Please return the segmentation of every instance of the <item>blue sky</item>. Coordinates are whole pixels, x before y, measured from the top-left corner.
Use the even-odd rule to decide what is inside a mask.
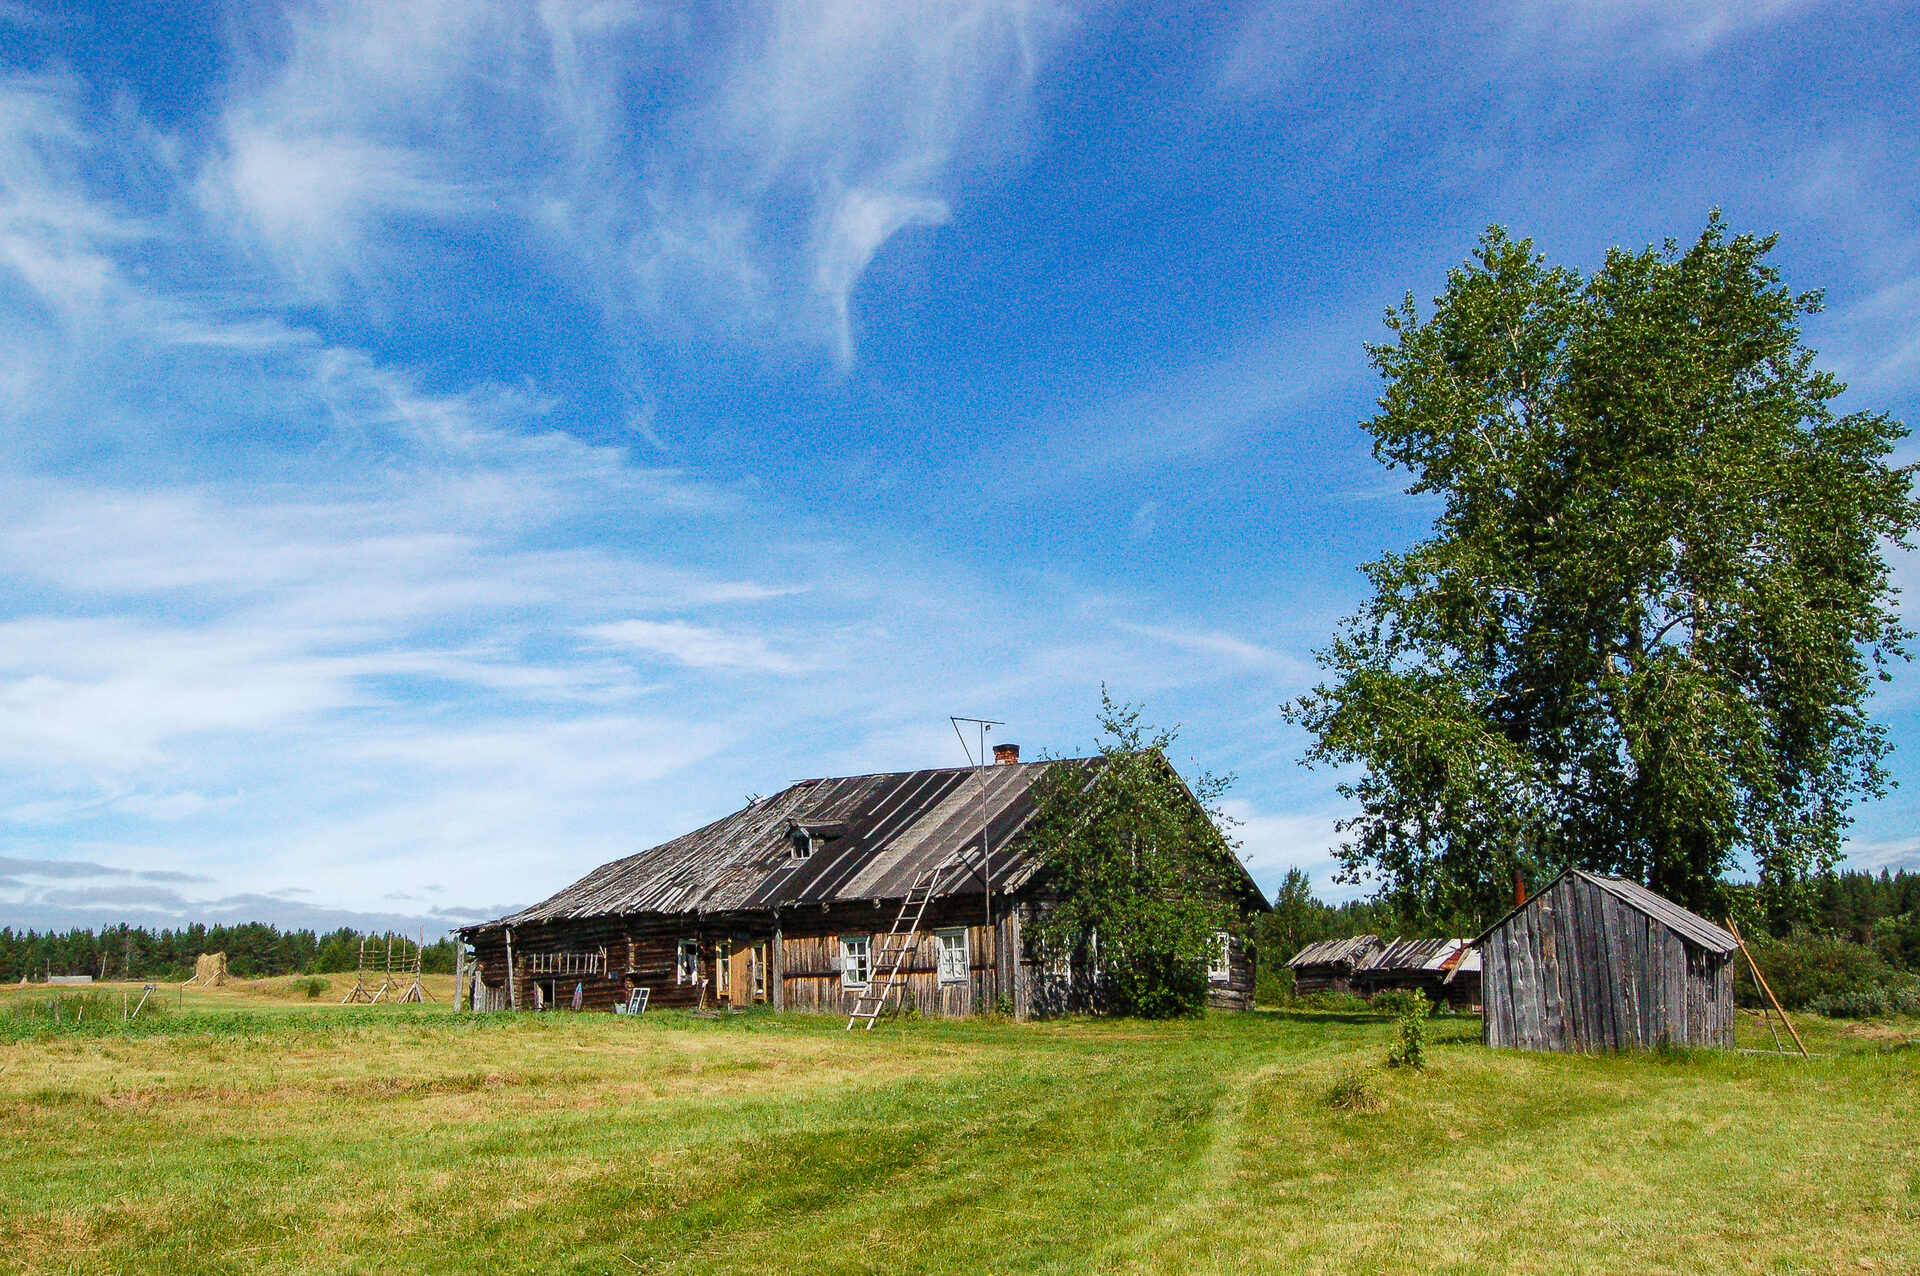
[[[1266,885],[1299,863],[1326,885],[1339,802],[1277,710],[1312,679],[1311,652],[1360,596],[1359,562],[1419,537],[1430,514],[1370,459],[1361,428],[1376,388],[1362,348],[1403,293],[1429,298],[1487,223],[1503,223],[1558,260],[1591,267],[1609,246],[1691,237],[1718,205],[1736,228],[1779,232],[1788,282],[1829,296],[1808,336],[1860,406],[1920,417],[1920,221],[1915,210],[1920,19],[1907,6],[1711,0],[1233,6],[499,3],[68,5],[0,0],[0,854],[0,922],[466,919],[545,895],[601,861],[663,840],[800,777],[957,763],[946,714],[987,714],[1031,752],[1087,746],[1101,683],[1183,729],[1181,765],[1233,772],[1246,857]],[[1861,813],[1851,854],[1862,866],[1920,864],[1920,719],[1908,674],[1879,697],[1906,787]]]

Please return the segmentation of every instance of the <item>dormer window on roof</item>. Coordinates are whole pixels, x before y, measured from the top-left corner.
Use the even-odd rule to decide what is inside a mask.
[[[788,831],[790,846],[790,858],[794,860],[806,860],[824,844],[844,836],[848,825],[842,822],[803,825],[798,822],[790,823]]]

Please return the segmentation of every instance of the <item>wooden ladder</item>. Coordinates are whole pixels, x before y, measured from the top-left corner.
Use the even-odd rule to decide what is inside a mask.
[[[871,955],[869,981],[856,1000],[847,1025],[848,1032],[862,1021],[868,1032],[883,1012],[898,983],[901,969],[916,944],[921,921],[938,882],[950,865],[950,861],[918,876],[904,898],[891,930],[881,938]]]

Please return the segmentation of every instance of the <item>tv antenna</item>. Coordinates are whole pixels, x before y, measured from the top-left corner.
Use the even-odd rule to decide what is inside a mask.
[[[994,726],[1005,725],[1002,721],[950,715],[950,722],[977,776],[981,819],[981,868],[985,898],[985,922],[990,932],[993,925],[992,894],[986,791],[986,736]],[[978,750],[970,749],[961,726],[964,722],[977,727]]]

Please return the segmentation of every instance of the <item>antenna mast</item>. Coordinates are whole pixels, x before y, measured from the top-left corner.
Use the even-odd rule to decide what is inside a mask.
[[[950,721],[970,762],[976,770],[982,823],[981,833],[982,873],[985,896],[985,923],[991,933],[993,922],[990,852],[987,823],[985,736],[993,726],[1004,725],[1001,721],[950,715]],[[974,724],[978,729],[978,754],[969,748],[961,728],[962,723]],[[990,935],[990,941],[997,943]]]

